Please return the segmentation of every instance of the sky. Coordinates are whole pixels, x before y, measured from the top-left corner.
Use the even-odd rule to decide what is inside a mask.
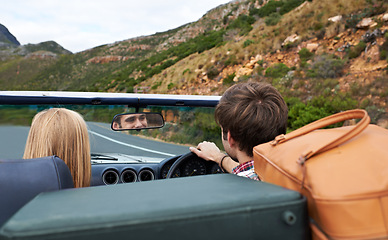
[[[196,21],[208,11],[232,0],[108,0],[13,0],[11,1],[2,1],[0,9],[0,21],[17,39],[22,45],[30,43],[34,44],[53,40],[66,49],[74,53],[89,49],[94,47],[144,35],[148,35],[173,29],[188,23]]]

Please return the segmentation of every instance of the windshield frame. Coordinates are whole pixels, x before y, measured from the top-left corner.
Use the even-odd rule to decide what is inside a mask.
[[[215,107],[218,103],[221,97],[221,96],[189,95],[150,94],[118,93],[88,92],[71,92],[49,91],[0,91],[0,105],[23,105],[46,104],[61,104],[68,105],[66,104],[83,105],[128,105],[128,107],[133,107],[137,108],[149,106],[180,106],[203,107]]]

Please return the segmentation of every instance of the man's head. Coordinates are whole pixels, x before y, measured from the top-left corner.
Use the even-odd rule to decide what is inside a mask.
[[[117,130],[124,129],[133,129],[146,128],[148,125],[146,115],[147,114],[141,113],[137,114],[123,115],[116,116],[113,123],[113,129]]]
[[[219,103],[216,108],[215,113],[216,122],[220,125],[223,131],[223,137],[226,141],[228,134],[237,142],[240,151],[244,152],[251,157],[253,156],[253,147],[260,144],[273,140],[278,135],[286,133],[288,113],[288,109],[284,100],[278,91],[271,85],[264,83],[251,82],[237,84],[229,88],[222,96]]]

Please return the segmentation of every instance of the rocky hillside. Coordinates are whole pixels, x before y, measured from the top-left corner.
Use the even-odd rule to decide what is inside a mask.
[[[234,39],[221,46],[202,53],[193,54],[171,67],[141,83],[140,89],[145,89],[151,93],[197,94],[220,95],[233,83],[244,81],[266,81],[276,86],[285,96],[299,98],[309,107],[324,108],[323,104],[309,103],[321,96],[325,98],[327,102],[349,102],[348,106],[337,103],[339,109],[358,107],[367,109],[374,118],[375,122],[379,122],[383,126],[388,127],[388,78],[387,74],[388,70],[388,24],[387,3],[383,1],[368,2],[356,1],[339,2],[333,1],[306,1],[290,12],[281,16],[280,20],[274,25],[268,24],[271,15],[264,18],[260,18],[252,25],[253,29],[246,35],[234,35]],[[355,100],[352,104],[349,99]]]
[[[161,33],[116,42],[73,54],[49,46],[44,49],[24,46],[25,52],[20,46],[6,51],[0,50],[0,88],[12,90],[62,90],[160,93],[221,95],[226,88],[235,83],[245,81],[266,81],[277,87],[285,97],[290,108],[290,117],[305,116],[304,122],[335,112],[357,107],[367,109],[375,122],[387,120],[388,84],[387,70],[388,62],[388,3],[383,0],[325,0],[321,1],[287,0],[241,0],[222,5],[209,11],[198,21]]]

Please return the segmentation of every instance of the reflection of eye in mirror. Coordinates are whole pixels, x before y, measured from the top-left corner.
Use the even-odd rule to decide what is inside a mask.
[[[122,114],[116,115],[113,119],[112,123],[111,128],[116,131],[127,130],[131,130],[135,129],[136,130],[145,129],[160,128],[164,126],[164,120],[161,114],[157,113],[128,113],[126,114]]]

